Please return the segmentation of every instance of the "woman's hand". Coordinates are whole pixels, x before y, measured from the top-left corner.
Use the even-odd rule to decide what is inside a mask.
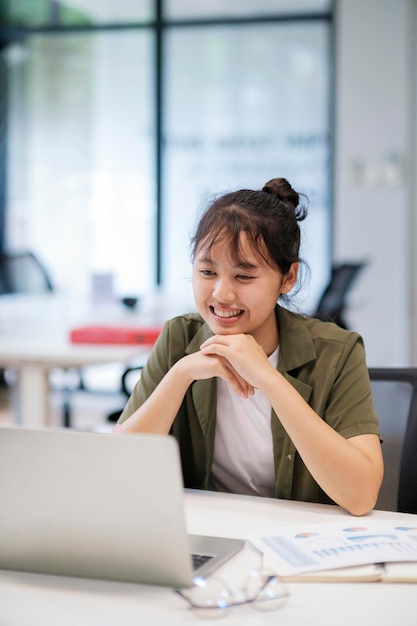
[[[203,380],[215,377],[221,378],[227,382],[236,393],[245,399],[254,394],[254,388],[244,377],[240,375],[231,362],[226,358],[218,354],[201,351],[183,357],[175,366],[182,374],[187,377],[189,385],[196,380]]]
[[[266,372],[273,369],[268,360],[268,358],[263,349],[251,335],[241,334],[235,335],[215,335],[204,342],[200,347],[201,353],[205,355],[215,356],[224,359],[237,375],[249,385],[253,388],[260,388]]]
[[[172,366],[145,402],[127,419],[115,427],[114,432],[142,432],[168,434],[186,392],[191,383],[197,380],[203,380],[218,377],[224,379],[238,395],[246,399],[254,393],[253,387],[235,369],[231,363],[223,357],[213,354],[205,354],[200,351],[183,357]]]

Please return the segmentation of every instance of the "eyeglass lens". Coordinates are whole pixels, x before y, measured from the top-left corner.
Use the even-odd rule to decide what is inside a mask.
[[[215,619],[224,615],[231,607],[245,604],[249,604],[258,610],[265,611],[274,611],[285,604],[288,594],[284,585],[279,581],[275,575],[267,571],[254,571],[249,574],[243,600],[234,599],[232,592],[221,582],[215,579],[206,579],[198,578],[194,587],[184,592],[180,591],[178,593],[189,602],[195,614],[202,618]]]

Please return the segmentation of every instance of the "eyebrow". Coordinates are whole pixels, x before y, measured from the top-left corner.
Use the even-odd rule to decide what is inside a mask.
[[[254,270],[259,269],[259,265],[253,263],[247,262],[241,261],[243,262],[240,262],[234,266],[235,269],[250,270]],[[196,261],[200,263],[204,263],[209,264],[215,266],[217,265],[215,261],[208,256],[200,257],[197,256]]]

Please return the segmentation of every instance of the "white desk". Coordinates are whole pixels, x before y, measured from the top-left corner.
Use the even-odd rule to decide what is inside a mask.
[[[122,626],[171,626],[204,623],[186,608],[186,604],[169,589],[162,588],[3,571],[0,575],[0,623],[12,626]],[[287,605],[277,611],[269,613],[258,612],[247,606],[235,607],[220,623],[238,626],[284,625],[289,626],[351,626],[356,624],[370,626],[415,626],[417,619],[417,584],[359,583],[312,583],[293,583],[289,585],[290,596]],[[244,537],[247,530],[267,526],[309,522],[335,521],[344,517],[351,524],[353,518],[337,507],[190,491],[186,493],[186,515],[189,532]],[[248,552],[246,549],[223,567],[219,574],[230,585],[240,580],[247,565]],[[372,516],[381,519],[391,519],[395,514],[402,523],[417,524],[417,516],[373,511]]]
[[[65,298],[53,294],[40,296],[34,295],[24,295],[2,296],[0,300],[0,367],[15,367],[18,371],[17,393],[18,419],[25,426],[36,427],[49,424],[49,373],[52,368],[69,369],[98,364],[118,362],[128,365],[137,355],[149,353],[149,347],[128,345],[100,345],[72,344],[69,340],[69,329],[75,325],[86,323],[123,323],[132,325],[138,322],[137,318],[120,308],[112,319],[99,317],[100,312],[93,318],[82,317],[83,313],[74,314]]]

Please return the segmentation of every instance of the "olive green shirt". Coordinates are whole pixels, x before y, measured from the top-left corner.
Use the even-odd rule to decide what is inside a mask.
[[[277,305],[276,310],[280,341],[279,357],[277,369],[294,387],[319,416],[345,438],[368,433],[379,434],[377,416],[374,408],[362,337],[356,333],[345,330],[332,323],[326,323],[291,312]],[[184,482],[188,488],[211,489],[210,476],[214,450],[217,394],[215,379],[193,381],[188,389],[171,429],[171,433],[179,443]],[[152,351],[140,378],[119,420],[124,421],[147,399],[171,367],[185,355],[198,351],[200,346],[213,333],[197,312],[176,317],[165,323],[162,333]],[[278,415],[271,410],[271,425],[275,464],[275,497],[280,498],[316,502],[330,502],[308,471],[291,440],[282,426]]]

